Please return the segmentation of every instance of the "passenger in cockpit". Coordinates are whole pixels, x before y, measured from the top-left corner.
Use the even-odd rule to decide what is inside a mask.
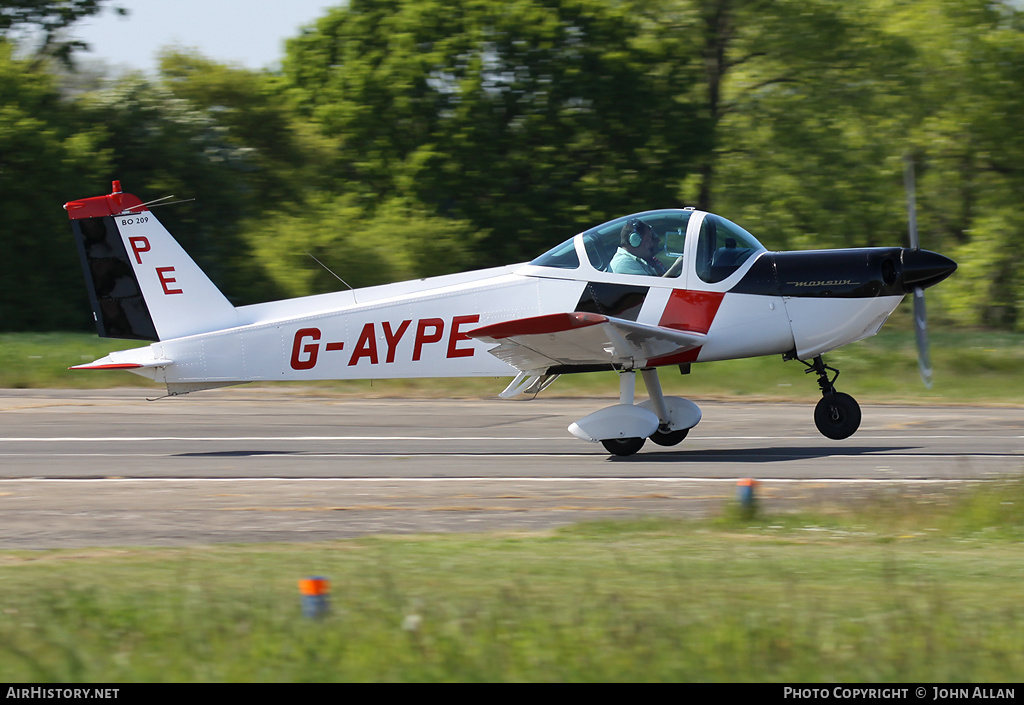
[[[653,276],[664,276],[666,267],[655,257],[661,245],[653,228],[639,219],[633,218],[624,225],[620,233],[620,244],[610,263],[610,271],[614,273]]]

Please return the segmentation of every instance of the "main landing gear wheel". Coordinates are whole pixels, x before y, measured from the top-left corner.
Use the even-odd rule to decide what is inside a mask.
[[[835,392],[823,396],[816,406],[814,413],[815,424],[820,433],[833,440],[841,440],[849,437],[855,433],[859,427],[861,420],[861,410],[855,399],[849,395],[844,393]]]
[[[649,437],[655,443],[662,446],[674,446],[681,442],[687,437],[689,429],[682,430],[663,432],[659,430]]]
[[[609,453],[619,456],[628,456],[636,453],[642,448],[645,442],[645,438],[637,438],[614,438],[601,440],[602,444]]]

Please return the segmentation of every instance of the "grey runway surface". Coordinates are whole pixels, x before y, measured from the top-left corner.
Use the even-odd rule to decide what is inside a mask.
[[[719,511],[734,495],[738,478],[758,478],[760,501],[768,511],[897,497],[927,500],[963,483],[1024,473],[1024,408],[866,406],[860,432],[843,442],[828,441],[813,429],[812,404],[700,402],[705,417],[681,445],[666,449],[649,442],[639,454],[626,458],[610,457],[599,444],[582,443],[565,432],[569,423],[615,400],[541,398],[531,401],[463,400],[355,400],[303,389],[235,388],[149,402],[147,389],[75,391],[5,390],[0,398],[0,548],[17,549],[134,545],[185,545],[218,542],[307,541],[386,533],[542,530],[582,520],[648,515],[703,516]]]

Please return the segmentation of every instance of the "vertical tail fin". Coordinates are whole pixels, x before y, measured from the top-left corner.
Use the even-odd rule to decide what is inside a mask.
[[[237,315],[234,307],[136,196],[121,192],[119,181],[113,181],[112,194],[68,202],[64,206],[71,221],[85,276],[99,335],[103,337],[149,340],[166,340],[230,327],[237,324]]]

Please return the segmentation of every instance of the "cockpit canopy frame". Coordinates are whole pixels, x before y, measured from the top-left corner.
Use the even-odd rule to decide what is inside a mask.
[[[530,262],[534,266],[570,270],[590,268],[599,272],[615,273],[612,261],[620,247],[623,228],[636,219],[654,229],[657,245],[654,266],[668,278],[684,276],[688,269],[702,281],[709,284],[718,283],[729,277],[754,255],[766,250],[754,236],[738,225],[720,216],[687,208],[652,210],[620,217],[593,227],[561,243]]]

